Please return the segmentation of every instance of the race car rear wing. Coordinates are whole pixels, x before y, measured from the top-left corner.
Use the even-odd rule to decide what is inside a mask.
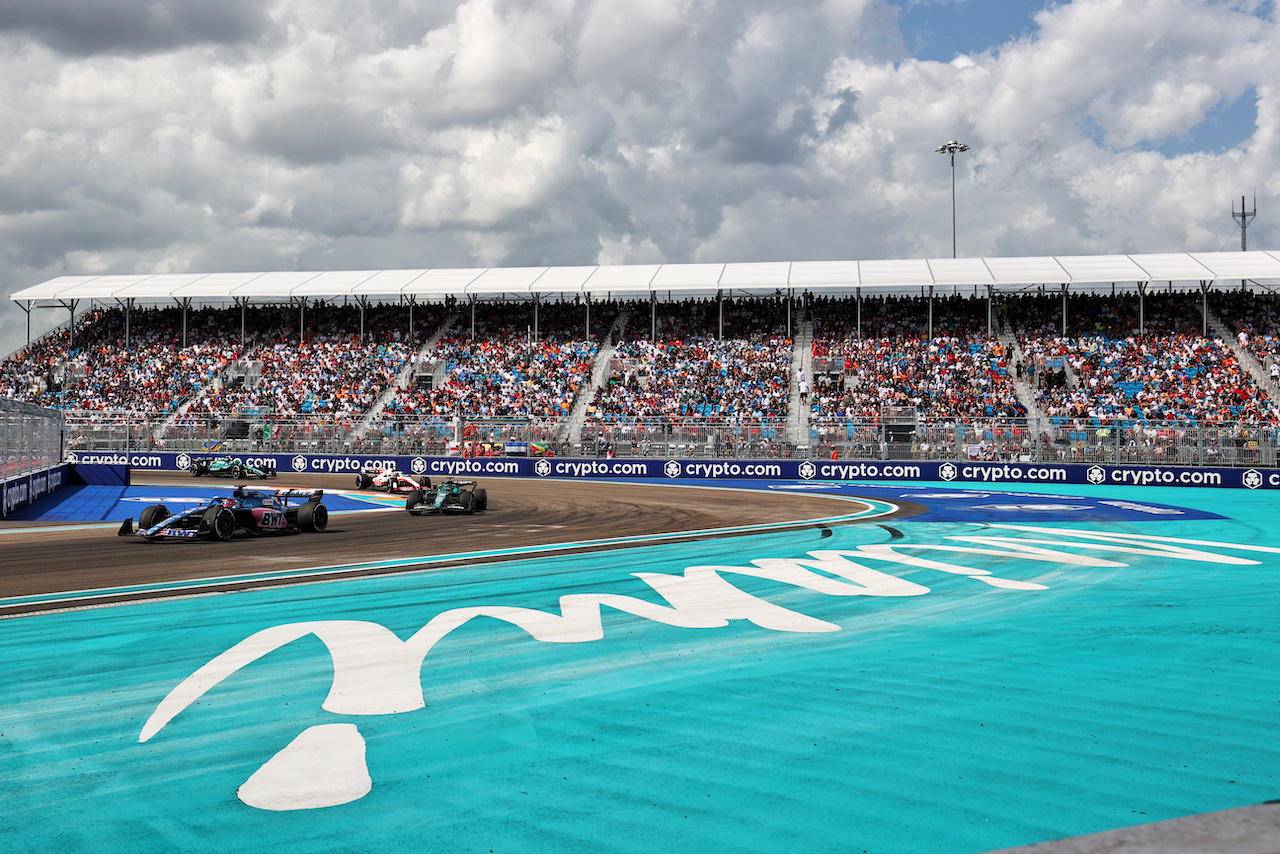
[[[323,489],[276,488],[278,489],[253,489],[249,491],[269,494],[281,498],[306,498],[308,503],[315,502],[321,500],[324,494]],[[247,488],[243,485],[237,485],[234,492],[235,497],[243,497]]]
[[[323,489],[299,489],[290,488],[286,489],[277,489],[272,492],[278,497],[305,497],[308,503],[318,501],[323,497],[324,493]]]

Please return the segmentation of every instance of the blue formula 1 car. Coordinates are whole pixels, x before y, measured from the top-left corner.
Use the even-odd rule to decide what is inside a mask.
[[[477,481],[458,481],[449,479],[426,488],[415,490],[406,497],[406,510],[413,515],[458,513],[468,515],[487,509],[487,493],[485,489],[477,487]]]
[[[138,530],[134,531],[132,518],[126,519],[117,533],[121,536],[138,535],[149,541],[171,538],[204,539],[223,541],[239,536],[255,536],[272,533],[323,532],[327,526],[328,510],[321,501],[323,490],[290,489],[254,490],[237,487],[231,497],[216,497],[207,505],[175,514],[162,504],[148,506],[140,513]],[[298,506],[289,506],[288,499],[304,497],[308,500]]]

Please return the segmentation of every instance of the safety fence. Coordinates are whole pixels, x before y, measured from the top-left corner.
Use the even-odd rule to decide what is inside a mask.
[[[54,467],[62,461],[64,453],[64,413],[17,401],[0,399],[0,450],[4,464],[0,469],[0,481]]]
[[[180,419],[162,413],[80,412],[66,412],[67,449],[83,453],[161,451],[212,454],[350,454],[488,457],[495,456],[700,459],[818,459],[1082,463],[1236,467],[1276,466],[1280,427],[1247,423],[1216,425],[1167,422],[1100,423],[1001,418],[974,420],[942,419],[817,419],[790,441],[786,422],[761,420],[640,419],[622,422],[588,422],[571,431],[563,421],[490,420],[429,417],[383,417],[370,424],[327,417],[224,417],[209,415]],[[60,425],[54,420],[27,423],[19,419],[7,458],[21,466],[59,458]]]

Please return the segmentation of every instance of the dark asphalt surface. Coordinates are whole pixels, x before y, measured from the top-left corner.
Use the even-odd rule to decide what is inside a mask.
[[[0,523],[0,597],[26,596],[350,564],[376,560],[434,556],[546,544],[565,544],[627,536],[682,533],[745,525],[782,525],[850,513],[856,504],[816,495],[605,482],[487,479],[479,484],[488,490],[489,510],[472,516],[413,516],[403,512],[375,511],[332,515],[326,532],[233,540],[229,542],[183,541],[146,542],[138,538],[116,536],[114,529],[97,526],[71,531],[62,523],[41,530],[30,523]],[[348,475],[287,475],[269,486],[352,490],[353,485]],[[135,484],[191,484],[190,477],[181,473],[135,473]],[[39,605],[0,608],[0,615],[48,609]],[[222,590],[243,589],[256,583],[237,581],[204,589]],[[452,567],[469,562],[461,559],[436,564]]]

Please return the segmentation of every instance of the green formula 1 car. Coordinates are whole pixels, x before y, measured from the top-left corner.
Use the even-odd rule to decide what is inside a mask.
[[[248,464],[229,456],[193,458],[191,462],[190,471],[193,477],[207,476],[214,477],[232,478],[237,480],[274,478],[278,475],[274,469],[266,469]]]
[[[469,515],[487,509],[487,493],[485,489],[477,487],[476,481],[458,481],[449,479],[430,487],[413,491],[406,499],[406,510],[413,515],[457,513]]]

